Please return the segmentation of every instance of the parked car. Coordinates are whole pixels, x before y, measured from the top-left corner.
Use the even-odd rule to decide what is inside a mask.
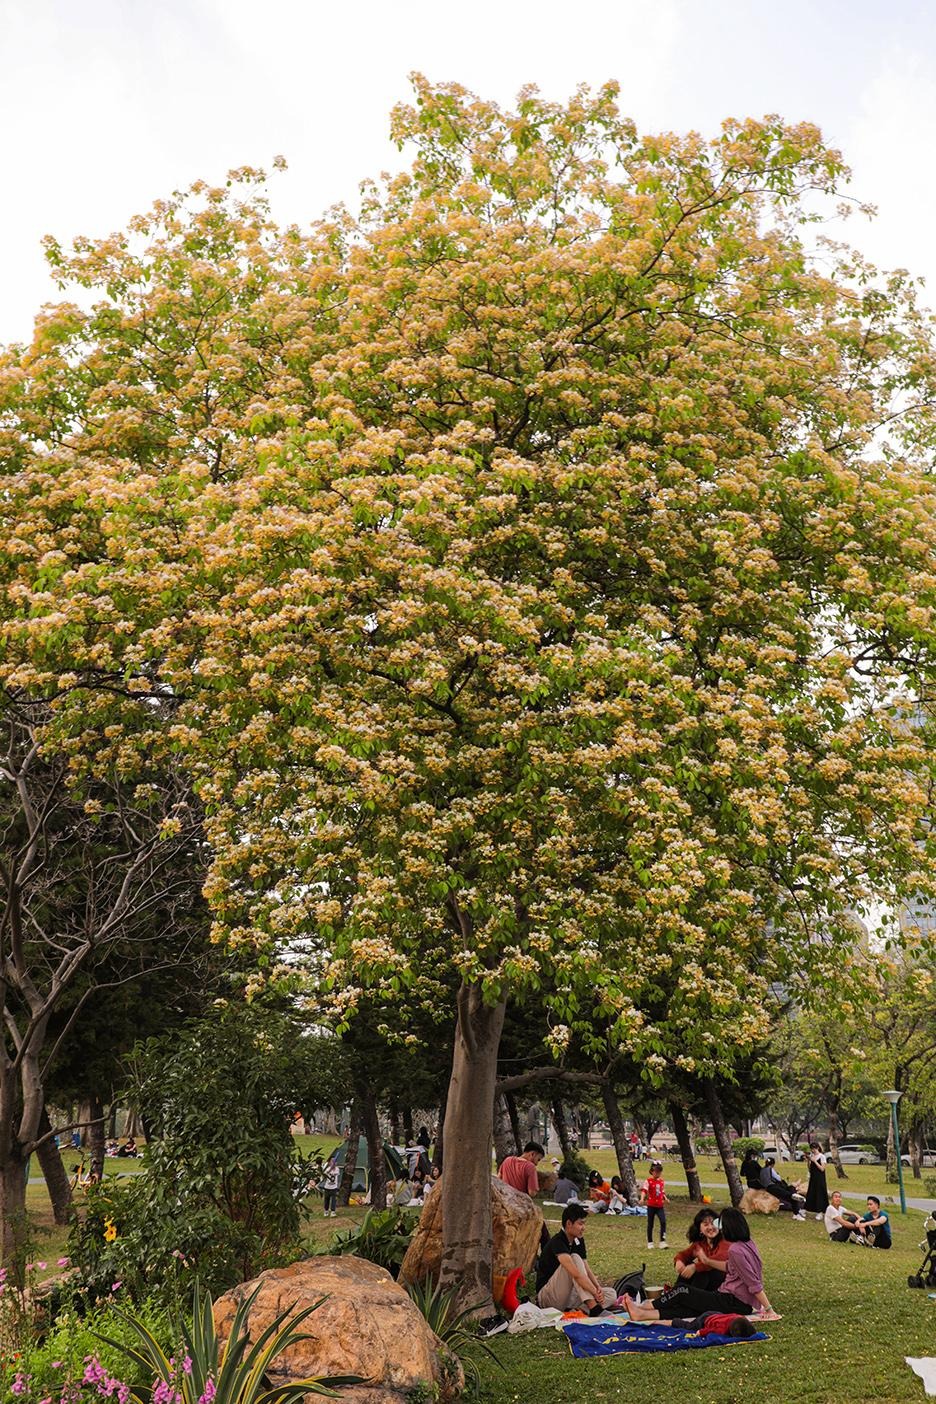
[[[936,1167],[936,1149],[927,1147],[923,1149],[921,1157],[921,1165],[925,1168],[931,1168]],[[911,1167],[911,1158],[909,1154],[902,1154],[901,1159],[902,1165],[906,1167]]]
[[[884,1163],[882,1158],[873,1147],[865,1143],[850,1143],[839,1145],[839,1158],[843,1164],[868,1164],[879,1165]]]

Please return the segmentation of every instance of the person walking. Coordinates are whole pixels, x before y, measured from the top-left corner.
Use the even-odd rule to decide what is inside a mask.
[[[809,1147],[808,1164],[809,1179],[804,1207],[805,1211],[814,1213],[816,1221],[822,1221],[826,1209],[829,1203],[829,1198],[826,1173],[827,1169],[827,1159],[818,1142],[811,1142]]]

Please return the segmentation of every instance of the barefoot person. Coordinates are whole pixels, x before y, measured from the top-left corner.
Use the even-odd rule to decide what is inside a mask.
[[[730,1244],[723,1286],[717,1291],[702,1290],[683,1280],[667,1290],[653,1303],[638,1304],[629,1296],[624,1296],[624,1302],[632,1321],[653,1321],[696,1316],[704,1312],[735,1313],[748,1316],[759,1310],[770,1314],[773,1310],[764,1289],[762,1263],[759,1253],[751,1238],[747,1219],[738,1209],[727,1208],[720,1215],[722,1237]]]
[[[582,1205],[570,1204],[562,1210],[562,1229],[541,1249],[537,1272],[537,1302],[540,1307],[553,1307],[562,1311],[581,1309],[597,1316],[606,1307],[614,1305],[616,1298],[613,1288],[603,1288],[588,1266],[584,1234],[587,1212]]]

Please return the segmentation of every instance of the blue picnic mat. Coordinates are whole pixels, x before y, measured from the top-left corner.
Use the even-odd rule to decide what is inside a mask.
[[[569,1341],[573,1355],[580,1358],[634,1352],[647,1353],[699,1349],[714,1346],[739,1345],[770,1339],[765,1332],[758,1332],[749,1338],[714,1334],[705,1336],[681,1327],[631,1322],[588,1322],[572,1321],[561,1327]]]

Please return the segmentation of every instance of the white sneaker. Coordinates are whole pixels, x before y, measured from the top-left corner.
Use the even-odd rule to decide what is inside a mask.
[[[802,1222],[806,1220],[806,1216],[804,1212],[801,1211],[793,1216],[793,1220]]]
[[[824,1216],[820,1213],[815,1213],[815,1222],[821,1222]]]
[[[664,1249],[668,1249],[668,1242],[664,1239],[659,1242],[659,1249],[663,1250]]]
[[[648,1242],[647,1247],[648,1251],[654,1250],[656,1246],[654,1242],[650,1241],[652,1242]]]

